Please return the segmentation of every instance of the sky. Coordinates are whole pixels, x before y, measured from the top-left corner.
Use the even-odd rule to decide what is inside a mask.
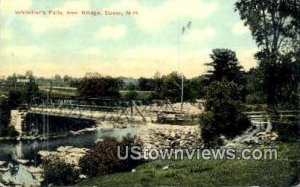
[[[209,67],[203,65],[211,61],[210,56],[213,48],[227,48],[235,51],[241,64],[246,70],[257,65],[253,57],[257,48],[248,28],[243,25],[238,13],[234,11],[234,0],[50,0],[0,0],[0,76],[7,76],[14,73],[23,74],[28,70],[32,70],[35,76],[51,77],[57,74],[62,76],[66,74],[75,77],[82,77],[87,72],[97,72],[103,75],[136,77],[152,77],[157,71],[164,75],[176,70],[188,77],[194,77],[205,73]],[[81,11],[92,12],[101,12],[101,15],[83,15]],[[34,11],[36,14],[16,14],[21,11]],[[108,15],[104,13],[120,12],[124,15]],[[59,10],[63,15],[55,14]],[[78,14],[67,14],[68,11]],[[182,31],[182,27],[186,27],[185,32]],[[190,27],[186,26],[191,22]]]

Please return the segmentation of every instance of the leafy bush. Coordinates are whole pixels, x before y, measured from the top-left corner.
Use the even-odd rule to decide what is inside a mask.
[[[212,112],[208,112],[204,114],[200,117],[201,125],[201,136],[205,145],[210,146],[218,145],[222,145],[222,142],[220,138],[222,135],[230,139],[230,138],[234,138],[235,136],[240,134],[250,126],[251,124],[248,118],[235,107],[237,106],[230,104],[224,104],[222,109],[217,113]]]
[[[241,100],[242,98],[239,92],[239,86],[232,82],[224,81],[221,82],[217,81],[213,81],[207,88],[206,100],[205,107],[207,112],[200,117],[201,127],[201,137],[203,141],[206,146],[211,146],[222,143],[219,138],[223,135],[227,138],[233,138],[241,133],[248,128],[251,124],[248,118],[243,113],[243,106]]]
[[[128,136],[122,139],[122,141],[119,141],[115,138],[109,137],[105,138],[102,142],[97,143],[94,148],[89,151],[85,156],[80,159],[79,164],[81,168],[82,173],[86,175],[91,177],[95,176],[99,176],[111,173],[130,170],[138,165],[140,161],[129,158],[125,160],[120,160],[118,157],[118,146],[120,146],[120,154],[121,156],[125,155],[126,146],[128,146],[129,155],[133,155],[130,148],[136,144],[136,139]]]
[[[74,167],[76,166],[69,164],[65,163],[65,162],[58,158],[52,158],[50,159],[44,160],[42,164],[44,171],[45,182],[47,182],[49,184],[58,185],[62,186],[63,185],[71,185],[76,184],[76,181],[79,177],[79,170]]]

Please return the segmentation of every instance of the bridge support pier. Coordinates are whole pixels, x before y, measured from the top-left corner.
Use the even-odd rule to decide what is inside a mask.
[[[15,129],[19,134],[20,135],[22,135],[22,125],[25,118],[27,114],[27,112],[22,110],[11,110],[11,115],[10,126],[13,126]]]

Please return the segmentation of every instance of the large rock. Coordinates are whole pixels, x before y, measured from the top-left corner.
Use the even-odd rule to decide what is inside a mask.
[[[276,133],[272,132],[259,132],[253,136],[251,136],[243,140],[242,143],[249,144],[267,144],[278,139],[278,135]]]
[[[5,161],[0,161],[0,167],[2,167],[7,163]]]
[[[138,133],[137,132],[138,137],[144,145],[145,147],[150,148],[168,148],[172,147],[179,148],[191,148],[196,147],[199,143],[199,133],[200,131],[198,126],[183,126],[179,125],[153,124],[149,123],[151,124],[148,124],[144,127],[140,129]]]
[[[43,159],[59,158],[66,163],[74,165],[74,166],[78,166],[80,158],[81,158],[87,153],[88,149],[84,148],[78,148],[70,146],[63,146],[65,147],[60,147],[55,151],[50,152],[48,151],[39,151],[39,153],[38,153],[41,157]]]

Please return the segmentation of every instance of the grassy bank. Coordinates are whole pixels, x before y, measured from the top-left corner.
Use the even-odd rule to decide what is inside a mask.
[[[80,183],[79,185],[92,186],[96,185],[101,186],[173,186],[219,186],[246,185],[251,186],[255,185],[264,186],[288,186],[294,183],[299,175],[300,143],[296,142],[297,143],[280,143],[278,147],[279,152],[278,156],[278,160],[257,161],[257,160],[195,160],[165,161],[160,160],[149,162],[136,168],[136,172],[118,173],[101,177],[88,179]],[[162,168],[169,165],[168,169],[164,169]]]

